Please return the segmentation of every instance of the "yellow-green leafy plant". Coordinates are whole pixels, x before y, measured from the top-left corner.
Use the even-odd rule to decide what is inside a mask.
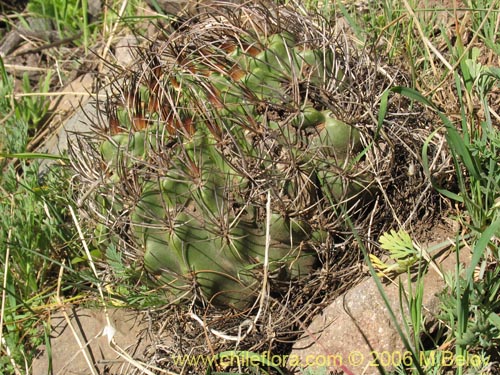
[[[343,93],[348,97],[352,77],[342,47],[324,27],[324,22],[292,9],[243,6],[206,15],[181,23],[140,52],[140,64],[124,73],[109,90],[103,113],[91,137],[79,137],[80,146],[72,148],[73,163],[83,184],[81,199],[88,214],[100,220],[94,231],[103,242],[114,241],[130,258],[142,262],[146,271],[171,292],[174,299],[197,297],[204,302],[241,309],[251,306],[261,288],[263,277],[278,291],[279,285],[308,276],[318,261],[315,248],[329,238],[333,228],[346,229],[342,217],[360,210],[373,199],[374,183],[363,157],[363,131],[329,99]]]

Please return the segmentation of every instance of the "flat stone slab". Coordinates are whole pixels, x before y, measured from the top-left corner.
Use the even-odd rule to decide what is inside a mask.
[[[131,373],[133,369],[137,370],[137,366],[133,365],[130,359],[142,362],[146,361],[145,354],[146,350],[151,344],[147,338],[146,331],[148,327],[148,322],[144,314],[124,309],[114,309],[108,310],[109,321],[114,329],[109,328],[105,314],[102,309],[97,310],[75,307],[57,311],[50,317],[51,330],[50,339],[50,350],[45,346],[40,347],[40,353],[32,364],[32,375],[38,375],[57,374],[61,375],[118,374],[124,374]],[[110,345],[108,333],[114,333],[113,337],[115,345]]]
[[[323,310],[322,314],[313,320],[303,337],[295,343],[291,357],[300,364],[298,373],[319,374],[347,369],[352,374],[374,375],[380,373],[376,359],[387,370],[392,370],[401,362],[408,364],[412,360],[401,339],[394,322],[373,278],[370,277],[348,291]],[[445,285],[440,272],[445,273],[456,270],[456,253],[445,253],[436,264],[436,268],[430,267],[423,278],[425,292],[422,303],[422,310],[427,323],[433,322],[439,310],[439,301],[437,294],[442,291]],[[397,281],[382,286],[399,326],[407,338],[411,333],[404,328],[403,316],[409,317],[405,302],[401,310],[399,282]],[[470,253],[464,250],[460,255],[460,262],[467,264],[470,260]],[[407,274],[402,274],[400,280],[405,289],[409,290]]]

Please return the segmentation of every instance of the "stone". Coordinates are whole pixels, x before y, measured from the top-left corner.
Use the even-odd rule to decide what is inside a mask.
[[[97,20],[102,13],[102,1],[100,0],[88,0],[87,5],[87,10],[88,14],[90,17],[90,21],[95,20]]]
[[[95,111],[92,111],[89,99],[92,95],[93,77],[90,73],[79,77],[64,87],[62,96],[57,98],[51,106],[55,114],[48,128],[45,129],[39,137],[43,138],[37,148],[37,152],[57,155],[62,154],[67,151],[68,145],[67,132],[89,132],[88,122],[86,111],[92,116]],[[80,110],[83,106],[84,111]]]
[[[73,307],[57,311],[50,317],[51,331],[50,336],[51,370],[49,370],[49,352],[45,346],[39,348],[40,352],[32,364],[32,375],[60,374],[85,375],[96,373],[118,374],[129,373],[128,368],[137,368],[117,353],[121,348],[132,358],[137,361],[144,361],[146,350],[150,344],[144,332],[149,326],[144,314],[124,309],[109,309],[108,314],[111,324],[115,330],[113,337],[118,348],[114,349],[108,342],[107,332],[112,332],[107,327],[107,322],[103,309],[93,309]],[[66,313],[71,323],[69,326],[64,314]],[[83,351],[85,351],[90,363],[86,361]],[[79,344],[75,336],[78,336]],[[93,367],[92,371],[89,366]]]
[[[404,360],[408,363],[412,360],[401,339],[393,320],[373,278],[369,277],[339,297],[323,310],[322,314],[313,319],[302,338],[295,343],[291,356],[302,372],[309,368],[310,373],[342,370],[346,373],[367,375],[380,374],[374,355],[387,372]],[[439,308],[439,300],[437,295],[445,287],[442,274],[456,270],[456,253],[444,253],[436,263],[436,267],[429,267],[423,278],[425,290],[423,300],[423,314],[427,325],[432,325]],[[397,279],[389,284],[383,284],[383,288],[398,323],[406,337],[411,337],[411,333],[404,329],[403,316],[408,316],[408,310],[404,302],[401,310],[399,283]],[[460,263],[469,263],[470,253],[462,249],[460,256]],[[399,278],[406,291],[409,287],[408,276],[404,274]],[[411,280],[413,289],[415,285],[415,280]]]
[[[127,68],[135,62],[134,49],[138,47],[139,42],[134,35],[128,35],[118,39],[120,40],[116,43],[115,50],[115,58],[117,63],[122,67]]]

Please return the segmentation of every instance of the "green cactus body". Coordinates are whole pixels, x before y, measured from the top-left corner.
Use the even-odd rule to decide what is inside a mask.
[[[275,102],[279,99],[279,93],[281,93],[281,84],[278,73],[275,75],[268,72],[267,68],[256,67],[249,72],[242,80],[243,85],[249,90],[247,91],[260,100],[268,99],[269,100]]]
[[[335,69],[334,66],[335,60],[333,51],[320,49],[312,49],[302,45],[297,45],[293,50],[295,57],[295,64],[298,74],[303,76],[307,76],[312,84],[318,84],[332,78],[338,81],[341,81],[343,77],[343,71],[340,69]]]
[[[217,98],[224,106],[228,111],[228,113],[232,113],[232,111],[237,111],[241,113],[244,113],[248,112],[248,108],[246,108],[242,108],[242,100],[241,96],[237,92],[236,83],[232,81],[231,77],[218,73],[212,73],[207,79],[210,84],[213,85],[214,90],[214,94]],[[241,112],[243,109],[246,111]]]
[[[295,219],[287,218],[282,215],[276,213],[271,215],[270,234],[271,239],[290,246],[291,249],[302,241],[307,239],[309,235],[310,229],[307,223]]]
[[[323,112],[316,109],[309,105],[304,108],[292,122],[293,126],[301,128],[314,127],[319,125],[325,122],[326,120],[325,114]]]
[[[133,141],[128,134],[120,134],[113,136],[111,140],[105,140],[101,146],[101,153],[105,162],[110,164],[116,166],[118,162],[118,158],[124,153],[122,152],[128,152],[129,149],[133,148]]]
[[[317,136],[312,141],[313,147],[318,147],[327,156],[334,158],[334,160],[342,161],[353,151],[359,147],[360,137],[359,131],[355,128],[341,121],[330,116],[332,112],[327,110],[323,112],[325,120],[321,130]]]
[[[373,193],[373,189],[371,185],[372,181],[372,177],[365,174],[359,174],[354,177],[347,177],[335,171],[325,169],[317,173],[318,177],[323,188],[322,190],[332,204],[347,203],[347,207],[350,207],[357,202],[361,202],[365,203],[369,200]]]
[[[217,235],[217,230],[181,212],[173,223],[174,228],[169,230],[146,229],[145,234],[145,253],[144,258],[147,270],[153,274],[160,275],[162,282],[169,284],[182,280],[186,283],[192,282],[199,286],[206,299],[218,305],[228,305],[239,309],[247,307],[258,289],[258,277],[265,255],[265,232],[246,223],[239,223],[229,231],[228,237]],[[298,254],[295,248],[286,245],[271,236],[271,246],[269,252],[269,273],[281,272],[282,276],[288,278],[306,274],[315,261],[315,257],[310,253]],[[280,232],[275,223],[273,232]],[[289,234],[288,242],[293,234]]]
[[[214,41],[216,60],[212,65],[205,46],[203,52],[188,52],[187,58],[165,58],[172,67],[165,73],[154,71],[153,78],[139,74],[137,87],[133,86],[134,100],[144,101],[116,114],[120,134],[112,134],[99,144],[102,161],[110,171],[109,185],[131,182],[117,172],[118,167],[135,173],[133,196],[121,197],[120,202],[129,202],[112,207],[117,215],[128,215],[128,231],[143,253],[145,269],[159,282],[170,286],[175,297],[199,295],[215,305],[242,309],[251,306],[261,286],[264,261],[267,255],[269,280],[285,281],[310,275],[318,259],[313,247],[328,238],[328,231],[321,229],[312,230],[311,219],[328,213],[323,197],[332,205],[367,194],[371,176],[351,176],[356,170],[356,153],[361,143],[359,130],[334,118],[322,103],[304,93],[314,86],[323,89],[331,73],[335,64],[333,52],[301,42],[292,34],[282,31],[264,37],[247,34],[231,46],[229,41],[222,48]],[[270,227],[266,231],[266,214],[262,213],[266,194],[273,191]],[[102,206],[111,211],[108,197]],[[155,103],[168,95],[169,101]],[[160,164],[150,164],[155,160],[162,160]]]
[[[178,176],[163,177],[160,184],[149,183],[131,216],[135,235],[145,248],[144,260],[148,271],[159,276],[163,283],[175,285],[182,285],[181,279],[185,283],[194,282],[198,285],[207,299],[214,303],[241,308],[247,307],[257,290],[257,277],[265,256],[266,232],[265,227],[259,227],[249,222],[228,218],[233,226],[224,237],[214,220],[224,201],[223,194],[219,191],[227,185],[221,179],[225,174],[216,168],[214,163],[210,162],[213,169],[206,169],[207,173],[200,185],[193,182],[181,183]],[[283,277],[288,278],[306,274],[315,261],[315,256],[310,253],[297,254],[297,250],[302,242],[308,239],[308,225],[294,219],[286,219],[278,214],[272,214],[270,232],[269,272],[277,272]],[[188,212],[179,212],[174,220],[167,221],[167,214],[180,207],[190,207]],[[247,290],[247,296],[240,291]]]
[[[243,272],[235,272],[243,269],[249,263],[234,254],[239,254],[240,248],[235,251],[230,251],[228,246],[221,246],[211,232],[205,229],[201,223],[183,213],[179,213],[176,218],[172,229],[167,231],[158,231],[151,233],[146,233],[145,253],[144,260],[148,271],[158,276],[163,283],[178,287],[178,293],[184,292],[187,285],[197,285],[205,298],[216,305],[230,306],[241,309],[247,306],[254,291],[250,288],[255,282],[255,278],[250,278]],[[247,294],[243,291],[247,289]]]
[[[268,38],[267,45],[264,50],[254,57],[249,59],[248,64],[248,70],[253,71],[257,69],[261,70],[274,79],[278,80],[283,79],[289,75],[291,67],[294,63],[294,56],[292,48],[294,44],[294,41],[290,35],[288,37],[280,34],[274,34]]]
[[[117,134],[101,143],[100,151],[105,164],[114,169],[119,165],[125,164],[129,168],[136,162],[145,159],[148,154],[149,150],[154,149],[156,145],[156,140],[153,128],[148,130],[138,131],[134,133],[123,133]]]
[[[295,35],[287,31],[282,31],[281,33],[277,33],[270,35],[267,39],[267,43],[269,46],[278,43],[285,45],[289,48],[293,48],[294,47],[296,43],[296,39]],[[287,54],[283,54],[281,57],[285,60],[287,56]]]

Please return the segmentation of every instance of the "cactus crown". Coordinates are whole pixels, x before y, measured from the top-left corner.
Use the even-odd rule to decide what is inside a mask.
[[[73,147],[73,162],[82,183],[95,189],[85,200],[85,210],[100,221],[95,233],[106,234],[105,241],[114,241],[130,259],[142,261],[151,276],[167,286],[174,299],[195,296],[205,303],[240,309],[251,306],[259,290],[262,275],[266,274],[274,287],[310,275],[318,260],[317,250],[346,230],[345,215],[358,216],[375,197],[374,170],[380,164],[365,140],[374,127],[372,118],[365,114],[373,101],[358,73],[362,66],[367,82],[375,70],[367,69],[362,57],[355,62],[346,41],[335,34],[322,18],[306,17],[299,8],[247,6],[216,9],[178,24],[146,48],[139,51],[139,63],[131,70],[126,68],[108,91],[104,114],[96,124],[96,132],[87,138],[79,137],[79,148]]]

